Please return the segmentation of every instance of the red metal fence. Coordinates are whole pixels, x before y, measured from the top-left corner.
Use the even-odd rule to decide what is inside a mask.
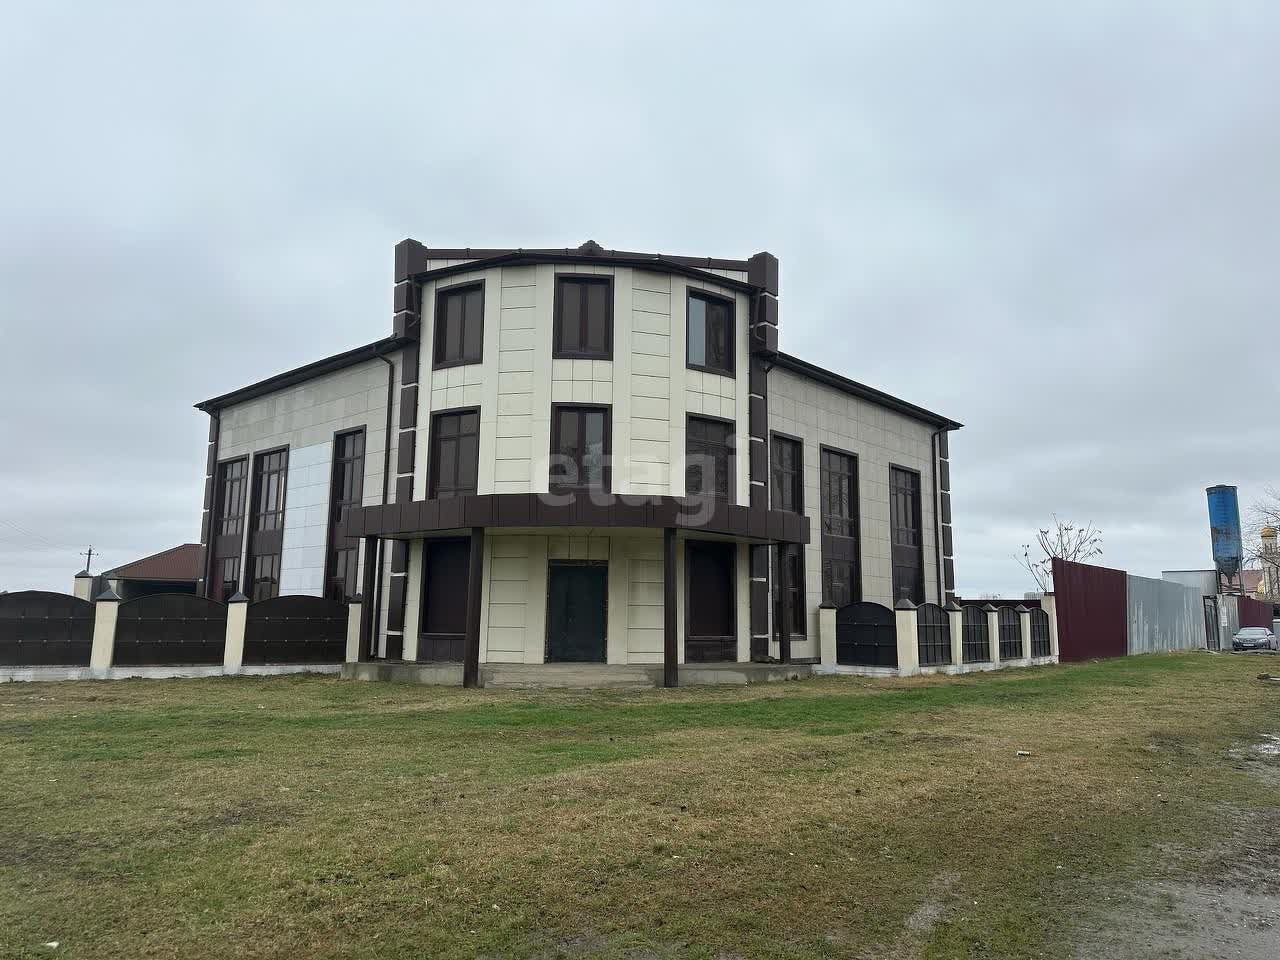
[[[1052,574],[1057,607],[1060,661],[1067,662],[1101,658],[1126,656],[1127,650],[1127,576],[1124,571],[1084,564],[1069,562],[1054,558],[1052,562]]]
[[[1240,597],[1238,602],[1239,620],[1240,627],[1250,626],[1272,628],[1273,610],[1272,604],[1247,597]]]

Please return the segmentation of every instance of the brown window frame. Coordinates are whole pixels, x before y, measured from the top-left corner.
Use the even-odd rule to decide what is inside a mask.
[[[440,369],[457,366],[478,364],[483,362],[484,346],[485,280],[476,280],[436,289],[435,298],[435,310],[433,320],[433,342],[432,347],[433,369]],[[455,296],[464,296],[478,289],[480,294],[479,319],[479,335],[476,354],[472,356],[465,354],[466,335],[466,318],[464,310],[462,334],[462,356],[447,358],[443,356],[446,345],[444,338],[445,328],[442,322],[445,301]]]
[[[792,578],[790,589],[792,596],[791,601],[792,627],[789,636],[807,638],[808,619],[806,605],[806,565],[805,548],[804,544],[788,543],[779,543],[772,551],[773,572],[772,597],[772,635],[774,640],[781,640],[781,626],[779,622],[782,610],[781,571],[784,556],[792,557],[797,560],[797,576]]]
[[[212,555],[211,572],[208,594],[210,598],[224,602],[240,591],[243,550],[245,546],[245,532],[248,525],[248,511],[251,482],[249,456],[241,456],[218,462],[215,467],[214,519],[212,523],[209,548]],[[235,514],[228,515],[227,508],[229,498],[235,501]],[[227,473],[233,468],[240,468],[238,477],[227,478]]]
[[[705,495],[731,503],[736,502],[736,425],[733,420],[697,414],[688,414],[686,420],[686,443],[685,447],[686,465],[686,480],[685,493],[686,497]],[[729,427],[724,446],[727,458],[726,467],[727,488],[723,494],[718,491],[713,491],[708,494],[706,490],[701,490],[696,493],[691,493],[688,486],[689,468],[687,461],[692,454],[690,447],[692,440],[689,426],[695,420]],[[697,441],[704,444],[708,441]]]
[[[286,520],[289,449],[288,445],[254,452],[251,467],[250,503],[246,531],[247,546],[242,571],[244,582],[243,592],[254,602],[278,596],[281,582],[283,550],[283,536]],[[281,456],[281,466],[268,471],[279,475],[278,504],[265,512],[262,504],[263,482],[268,472],[262,468],[266,460]],[[255,548],[255,540],[260,537],[268,538],[267,542],[276,541],[276,548],[260,551]],[[266,516],[276,517],[270,526],[262,526]],[[269,565],[269,575],[262,576],[263,563]],[[267,589],[262,590],[262,584],[268,584]]]
[[[686,346],[686,367],[690,369],[731,378],[736,377],[736,301],[732,298],[689,286],[686,290],[685,332]],[[722,368],[704,362],[708,351],[707,328],[704,323],[703,344],[704,363],[698,364],[691,358],[689,329],[691,314],[690,305],[693,299],[698,299],[708,302],[716,302],[727,306],[728,314],[726,328],[726,348],[727,366]]]
[[[820,523],[819,530],[821,553],[820,573],[823,603],[834,603],[832,565],[838,562],[853,564],[853,574],[848,603],[862,602],[863,596],[862,579],[863,575],[861,523],[861,508],[859,492],[861,463],[858,456],[853,452],[826,445],[820,445],[818,462],[819,474]],[[851,515],[832,516],[828,509],[831,498],[829,494],[829,479],[831,472],[826,466],[828,454],[849,459],[853,468],[847,475],[851,483],[850,497]],[[827,543],[828,537],[834,542],[837,538],[852,540],[853,558],[838,559],[832,556]],[[828,533],[829,520],[837,520],[842,524],[850,524],[850,533]]]
[[[890,462],[888,469],[890,563],[892,595],[894,602],[904,598],[918,604],[923,603],[928,595],[924,571],[924,537],[925,533],[923,507],[924,486],[921,471]],[[912,548],[917,552],[917,562],[913,565],[919,589],[912,597],[900,597],[897,570],[904,565],[898,563],[894,557],[895,547],[899,546],[896,536],[899,529],[909,530],[909,527],[896,527],[894,523],[895,511],[895,476],[898,472],[914,478],[914,500],[911,506],[915,524],[914,528],[918,543]],[[913,547],[904,544],[905,548]]]
[[[770,435],[770,497],[772,509],[804,514],[804,446],[801,438],[774,431]],[[787,445],[795,449],[796,465],[793,471],[781,470],[775,452],[778,444]],[[779,474],[790,474],[790,495],[793,502],[792,506],[784,505],[778,495],[784,488]]]
[[[447,499],[476,494],[478,490],[479,468],[479,449],[482,424],[480,418],[480,407],[474,406],[433,411],[431,415],[428,448],[428,464],[427,473],[428,499]],[[476,418],[476,463],[475,467],[476,487],[471,489],[457,488],[452,490],[446,498],[440,498],[440,479],[438,471],[440,458],[437,445],[440,440],[440,422],[444,417],[459,416],[474,414]],[[466,436],[471,435],[458,433],[454,436]]]
[[[356,428],[338,431],[334,433],[331,462],[328,523],[323,594],[338,602],[349,602],[361,591],[358,576],[359,560],[359,538],[346,537],[343,532],[346,510],[351,506],[362,505],[364,485],[365,459],[367,452],[367,435],[365,425]],[[359,489],[353,498],[338,499],[337,494],[340,465],[355,461],[356,457],[339,457],[339,445],[345,438],[360,436],[359,470],[352,471]],[[343,586],[343,595],[339,598],[334,589],[340,581]],[[344,571],[339,575],[340,565]]]
[[[613,276],[607,275],[560,273],[555,275],[555,286],[553,300],[553,359],[590,359],[613,360],[614,296]],[[571,350],[563,347],[565,319],[561,313],[564,303],[562,291],[566,284],[573,284],[587,288],[591,286],[603,286],[606,290],[604,329],[604,347],[598,351],[583,349]],[[579,343],[583,343],[590,324],[588,313],[588,297],[579,296],[579,316],[573,321],[579,325]]]
[[[604,464],[602,471],[602,486],[597,487],[581,482],[572,484],[559,481],[549,472],[549,490],[556,492],[578,492],[597,491],[607,493],[611,490],[612,423],[611,409],[610,405],[594,404],[580,404],[568,402],[557,402],[552,404],[550,451],[552,457],[565,456],[561,443],[561,424],[560,417],[566,412],[587,413],[601,413],[603,417]],[[579,430],[580,438],[584,438],[581,424]],[[582,472],[579,463],[579,478]]]

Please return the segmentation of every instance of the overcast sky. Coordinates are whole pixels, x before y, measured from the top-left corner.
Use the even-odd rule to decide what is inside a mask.
[[[1210,564],[1204,486],[1236,483],[1246,504],[1277,478],[1280,229],[1280,5],[1272,3],[868,3],[811,7],[801,4],[376,4],[6,3],[0,27],[0,589],[69,588],[89,542],[109,567],[198,536],[207,421],[192,403],[391,332],[392,245],[407,235],[436,246],[574,246],[589,238],[614,248],[742,258],[765,248],[780,257],[782,349],[964,422],[952,445],[958,589],[1019,595],[1030,585],[1012,557],[1052,512],[1102,528],[1106,563],[1145,575]]]

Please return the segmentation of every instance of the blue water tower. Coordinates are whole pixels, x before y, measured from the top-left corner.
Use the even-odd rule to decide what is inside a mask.
[[[1218,485],[1207,488],[1207,492],[1213,559],[1220,577],[1234,578],[1240,569],[1243,555],[1237,488],[1229,485]]]

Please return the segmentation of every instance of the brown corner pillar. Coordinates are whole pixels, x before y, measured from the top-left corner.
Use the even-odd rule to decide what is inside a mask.
[[[379,540],[375,537],[366,537],[364,541],[362,579],[362,596],[359,632],[359,661],[375,660],[376,648],[376,626],[374,614],[375,600],[378,588],[376,573],[377,573]]]
[[[777,546],[779,559],[778,568],[780,611],[781,622],[778,626],[779,640],[779,658],[783,664],[791,663],[791,634],[792,614],[791,591],[791,563],[792,557],[790,544],[781,543]]]
[[[470,539],[466,621],[463,686],[470,688],[479,687],[479,655],[484,542],[484,527],[472,527]]]
[[[674,528],[664,528],[663,594],[664,604],[663,687],[675,687],[679,686],[677,621],[676,612],[677,597],[676,558],[676,540]]]

